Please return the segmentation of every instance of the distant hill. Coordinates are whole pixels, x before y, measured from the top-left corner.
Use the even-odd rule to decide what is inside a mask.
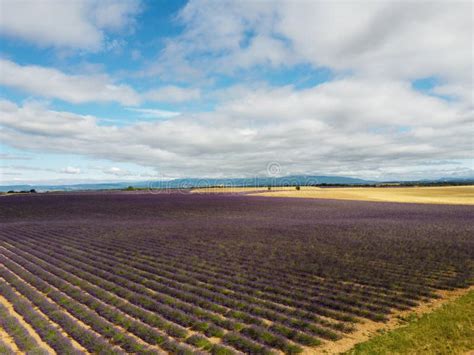
[[[218,186],[234,186],[238,187],[247,186],[276,186],[295,185],[306,186],[326,184],[351,184],[356,185],[373,183],[373,181],[347,177],[329,176],[311,176],[300,175],[293,176],[269,178],[265,177],[261,178],[224,178],[220,179],[210,178],[191,178],[177,179],[166,181],[138,181],[130,182],[96,183],[71,184],[59,185],[8,185],[0,186],[0,191],[5,192],[12,190],[15,191],[28,191],[33,188],[39,191],[64,191],[97,190],[124,189],[130,186],[137,188],[172,188],[170,189]]]
[[[293,186],[297,185],[304,186],[327,185],[367,185],[380,184],[383,182],[377,181],[365,180],[356,178],[336,176],[320,176],[296,175],[294,176],[279,177],[271,178],[267,177],[253,178],[191,178],[177,179],[166,181],[144,181],[101,183],[68,184],[60,185],[8,185],[0,186],[0,192],[15,191],[27,191],[34,189],[39,192],[46,191],[67,191],[104,190],[125,189],[129,186],[141,189],[151,188],[156,189],[180,189],[219,186],[249,187],[260,186]],[[412,181],[390,181],[390,183],[399,183],[404,185],[423,184],[474,184],[474,178],[441,178],[439,179]]]
[[[169,188],[192,187],[225,186],[237,186],[241,187],[250,186],[282,186],[293,185],[308,186],[326,184],[367,184],[373,183],[370,181],[356,178],[332,176],[311,176],[299,175],[297,176],[291,176],[270,178],[266,177],[260,178],[234,178],[212,179],[177,179],[165,183]]]

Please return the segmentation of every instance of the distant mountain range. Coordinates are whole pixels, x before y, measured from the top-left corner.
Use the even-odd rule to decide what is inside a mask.
[[[249,186],[274,186],[297,185],[304,186],[326,184],[369,184],[374,182],[366,180],[347,177],[327,176],[309,176],[300,175],[294,176],[267,178],[269,177],[257,178],[191,178],[177,179],[166,181],[137,181],[105,183],[93,183],[54,185],[10,185],[0,186],[0,191],[7,191],[12,190],[17,191],[35,189],[38,191],[63,191],[96,190],[123,189],[129,186],[136,188],[151,188],[155,189],[166,188],[174,189],[181,188],[188,188],[218,186],[234,186],[238,187]]]
[[[334,176],[317,176],[297,175],[295,176],[279,177],[271,178],[267,177],[255,178],[222,178],[218,179],[214,178],[191,178],[177,179],[166,181],[145,181],[123,182],[101,183],[94,183],[47,185],[38,184],[8,185],[0,186],[0,192],[17,191],[27,191],[34,189],[39,192],[48,191],[70,191],[93,190],[102,190],[125,189],[130,186],[136,188],[147,189],[145,188],[160,189],[166,188],[173,189],[179,189],[218,186],[250,187],[257,186],[293,186],[298,185],[302,186],[327,185],[369,185],[382,183],[379,181],[374,181],[348,177]],[[419,183],[474,183],[474,178],[442,178],[431,180],[420,180]],[[416,183],[415,180],[410,183]]]

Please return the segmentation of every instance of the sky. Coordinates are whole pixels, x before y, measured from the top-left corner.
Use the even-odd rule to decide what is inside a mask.
[[[239,1],[41,0],[0,0],[0,184],[43,183],[64,183],[149,180],[188,177],[244,177],[299,174],[348,176],[378,180],[413,179],[474,176],[473,51],[473,5],[471,1],[276,1]]]

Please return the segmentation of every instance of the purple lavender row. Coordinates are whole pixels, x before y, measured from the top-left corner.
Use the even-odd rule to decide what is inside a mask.
[[[284,338],[278,338],[278,336],[273,336],[275,340],[269,344],[267,345],[273,345],[278,346],[283,350],[285,351],[290,349],[292,353],[297,352],[298,348],[301,352],[301,350],[298,346],[293,346],[287,342]],[[36,270],[35,274],[40,273],[41,275],[41,270],[36,269]],[[17,253],[24,254],[17,249],[14,251]],[[45,263],[42,263],[44,268],[49,266]],[[10,256],[14,258],[16,256],[12,254]],[[81,302],[87,304],[87,302],[83,300]],[[64,291],[65,291],[64,287],[60,288]],[[263,340],[266,337],[262,337]],[[260,339],[256,339],[254,340],[258,340]]]
[[[173,341],[161,333],[156,331],[154,327],[160,325],[151,320],[159,318],[156,313],[151,313],[125,303],[121,300],[104,291],[103,290],[65,272],[67,265],[51,259],[47,262],[42,261],[31,256],[38,253],[30,248],[29,254],[21,251],[15,247],[15,253],[6,252],[10,257],[20,263],[25,267],[29,267],[34,269],[36,274],[40,274],[45,279],[52,283],[59,289],[74,298],[82,304],[87,306],[105,318],[120,325],[150,344],[154,345],[172,342]],[[123,318],[125,313],[122,314],[118,309],[125,309],[129,311],[128,313],[151,323],[153,327],[148,326],[132,319]],[[23,256],[36,262],[36,265],[20,259],[19,256]],[[80,286],[82,290],[87,290],[90,294],[77,290],[75,286]],[[186,334],[183,328],[184,333],[180,332],[177,335],[184,338]],[[46,273],[42,270],[47,270],[58,277]],[[57,263],[60,268],[51,266]],[[115,307],[110,307],[108,303],[110,303]],[[102,304],[99,300],[107,302]],[[62,282],[61,277],[67,282]],[[39,265],[42,269],[35,267]]]
[[[34,310],[34,305],[38,306],[47,316],[50,316],[45,308],[46,307],[39,307],[38,304],[46,301],[39,297],[35,298],[37,295],[32,295],[29,290],[23,289],[24,292],[37,300],[37,303],[33,304],[30,299],[24,296],[19,296],[10,285],[5,282],[0,282],[0,292],[12,305],[17,313],[21,315],[26,322],[31,325],[33,329],[37,332],[41,339],[47,343],[53,350],[60,354],[82,354],[82,352],[75,349],[70,340],[66,337],[55,327],[51,324],[49,320]],[[73,324],[68,324],[68,319],[62,318],[59,312],[54,315],[51,315],[60,326],[66,329]],[[4,276],[3,268],[0,268],[0,273]]]
[[[284,328],[284,326],[277,326],[273,328],[275,328],[277,332],[283,332],[286,336],[291,335],[293,339],[305,345],[313,345],[318,342],[314,339],[298,332],[290,331]],[[317,334],[324,336],[329,336],[330,340],[334,336],[319,329],[317,329]],[[150,279],[154,275],[148,275],[147,279],[143,279],[142,281],[147,284],[147,287],[152,287]],[[102,260],[98,267],[103,267],[103,264],[108,262]],[[277,319],[269,318],[276,321],[281,320],[281,318]],[[77,259],[77,257],[74,258]],[[74,272],[74,270],[71,271]],[[120,273],[123,274],[123,272]]]

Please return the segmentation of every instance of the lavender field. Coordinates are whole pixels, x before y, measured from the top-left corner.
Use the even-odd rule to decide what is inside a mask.
[[[346,337],[363,318],[382,322],[395,310],[407,309],[435,296],[436,290],[466,287],[474,283],[474,210],[471,206],[405,204],[259,197],[240,195],[177,194],[133,193],[82,193],[15,195],[0,198],[0,294],[3,301],[0,308],[1,327],[11,336],[20,351],[54,351],[58,353],[199,353],[230,354],[239,352],[257,354],[315,352],[320,344]],[[27,324],[19,322],[8,307]]]

